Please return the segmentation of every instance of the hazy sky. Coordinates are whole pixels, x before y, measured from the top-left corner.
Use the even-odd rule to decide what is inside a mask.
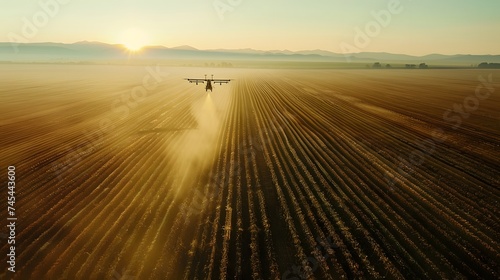
[[[322,49],[341,53],[346,50],[387,52],[420,55],[432,53],[455,54],[460,53],[483,54],[500,54],[500,0],[494,0],[339,0],[105,0],[0,0],[0,41],[23,40],[29,42],[58,42],[71,43],[84,40],[126,44],[136,48],[142,45],[163,45],[169,47],[188,45],[201,49],[226,48],[250,48],[266,50],[283,49],[293,50]],[[373,13],[390,15],[390,19],[385,17],[377,24]],[[368,26],[369,35],[362,40],[362,35],[357,34],[356,29],[365,31]],[[390,2],[399,3],[399,8],[387,9]],[[39,3],[52,3],[44,9]]]

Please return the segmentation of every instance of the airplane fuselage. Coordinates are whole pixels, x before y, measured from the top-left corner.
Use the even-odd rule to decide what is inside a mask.
[[[210,90],[212,93],[212,85],[210,80],[207,80],[206,91]]]

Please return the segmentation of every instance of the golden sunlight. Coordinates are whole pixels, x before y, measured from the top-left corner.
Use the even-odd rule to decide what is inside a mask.
[[[123,45],[130,51],[136,52],[148,44],[148,39],[144,32],[141,30],[137,28],[132,28],[125,30],[122,32],[120,40]]]

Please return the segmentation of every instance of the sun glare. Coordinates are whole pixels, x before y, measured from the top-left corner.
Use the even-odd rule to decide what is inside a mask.
[[[147,46],[147,38],[144,32],[141,30],[137,28],[131,28],[122,32],[121,37],[121,41],[127,50],[134,52],[140,51],[146,44]]]
[[[138,51],[143,47],[142,44],[137,43],[133,42],[131,43],[125,43],[124,45],[129,51],[133,51],[134,52]]]

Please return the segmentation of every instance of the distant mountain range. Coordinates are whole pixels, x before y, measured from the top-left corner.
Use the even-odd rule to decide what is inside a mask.
[[[465,66],[476,65],[483,62],[500,63],[500,55],[451,55],[433,54],[422,56],[416,56],[378,52],[364,52],[345,55],[323,50],[306,50],[302,51],[272,50],[267,51],[250,49],[222,49],[200,50],[190,46],[182,46],[171,48],[160,46],[152,46],[144,47],[141,51],[134,53],[127,52],[123,45],[83,41],[71,44],[55,43],[30,43],[13,45],[7,42],[0,43],[0,61],[5,62],[86,62],[113,61],[125,59],[148,60],[178,60],[215,61],[266,61],[315,62],[339,62],[372,63],[376,62],[385,63],[423,63],[441,65],[461,65]]]

